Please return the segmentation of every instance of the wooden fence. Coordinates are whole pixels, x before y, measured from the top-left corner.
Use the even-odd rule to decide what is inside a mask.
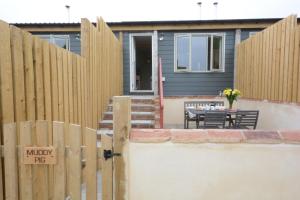
[[[300,53],[299,49],[300,41],[300,27],[297,23],[297,18],[294,14],[269,27],[237,45],[237,63],[235,87],[241,90],[242,96],[246,98],[261,99],[284,102],[300,102]]]
[[[62,200],[68,197],[74,200],[81,199],[82,193],[81,184],[82,186],[82,173],[83,165],[82,160],[85,164],[85,170],[89,173],[85,173],[86,193],[86,199],[97,199],[97,165],[98,153],[97,143],[96,130],[85,128],[84,130],[78,125],[70,124],[66,124],[62,122],[53,122],[53,124],[46,121],[38,121],[34,122],[28,121],[18,123],[19,125],[15,123],[3,124],[3,135],[4,143],[2,148],[4,159],[5,179],[2,178],[2,173],[0,173],[0,180],[5,180],[5,199],[10,200],[46,200],[50,199],[57,200]],[[26,155],[25,157],[26,148],[35,146],[51,147],[56,151],[55,164],[52,165],[40,164],[49,158],[46,153],[38,155],[34,153],[33,157],[42,159],[36,164],[25,164]],[[84,147],[82,141],[82,134],[85,134],[86,141]],[[49,135],[53,135],[53,142],[48,141]],[[49,126],[51,126],[52,133],[49,133]],[[0,198],[3,199],[2,192]],[[68,136],[72,133],[72,137]]]
[[[18,28],[0,20],[0,127],[0,145],[4,143],[4,148],[10,142],[9,146],[3,150],[7,154],[4,159],[5,171],[0,164],[0,174],[4,173],[6,178],[10,176],[9,180],[0,178],[0,200],[4,198],[4,187],[6,191],[6,199],[17,199],[18,195],[16,182],[20,178],[17,173],[19,165],[16,160],[9,162],[10,158],[16,150],[13,150],[13,145],[21,145],[22,123],[26,121],[46,120],[48,124],[57,121],[65,122],[65,128],[72,124],[77,124],[81,129],[82,144],[87,144],[88,140],[85,136],[86,127],[96,129],[102,113],[109,102],[110,98],[115,95],[122,95],[122,46],[109,29],[103,20],[99,20],[96,28],[83,22],[82,29],[82,57],[47,42]],[[55,191],[56,172],[49,167],[47,191],[50,196],[56,195]],[[52,135],[54,126],[47,126],[47,137],[42,140],[54,145],[56,135]],[[65,134],[65,141],[72,141],[77,133],[72,132],[72,138],[69,134]],[[46,199],[42,194],[34,188],[33,195],[38,195],[36,199]],[[16,132],[15,138],[5,135],[8,129],[12,132]],[[25,140],[31,142],[38,142],[35,133],[30,139]],[[84,174],[88,179],[90,171],[86,170]],[[41,188],[45,186],[38,185],[33,187]],[[81,175],[76,170],[75,175]],[[72,176],[69,181],[73,183]]]
[[[87,64],[87,74],[89,78],[87,82],[88,88],[87,93],[88,99],[92,99],[88,105],[87,110],[92,114],[88,116],[88,125],[90,128],[93,124],[97,124],[99,119],[101,118],[101,114],[106,108],[107,104],[112,96],[118,96],[123,94],[123,77],[122,40],[121,42],[117,39],[112,31],[102,19],[97,19],[97,28],[86,19],[82,19],[81,24],[81,55],[86,58]]]

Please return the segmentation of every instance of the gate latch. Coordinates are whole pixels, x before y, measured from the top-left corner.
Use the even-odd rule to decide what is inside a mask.
[[[114,156],[121,156],[121,153],[113,153],[112,150],[104,150],[103,154],[105,159],[106,160],[113,157]]]

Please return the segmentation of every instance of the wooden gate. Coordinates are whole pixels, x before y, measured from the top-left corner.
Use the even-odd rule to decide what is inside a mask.
[[[125,173],[124,146],[130,130],[130,97],[114,97],[114,131],[106,132],[101,133],[101,142],[97,141],[97,134],[96,130],[62,122],[54,122],[50,123],[44,120],[34,121],[27,121],[15,123],[3,124],[3,146],[0,146],[1,154],[4,158],[4,176],[0,173],[1,188],[0,200],[4,199],[9,200],[47,200],[51,199],[56,200],[62,200],[66,199],[79,200],[83,199],[92,200],[100,199],[105,200],[110,200],[115,199],[120,200],[125,199],[125,188],[126,184]],[[100,173],[102,176],[102,184],[98,184],[100,181]],[[0,161],[0,170],[3,164]]]

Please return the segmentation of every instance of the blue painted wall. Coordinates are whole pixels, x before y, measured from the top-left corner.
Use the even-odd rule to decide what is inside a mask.
[[[233,75],[234,57],[234,53],[235,31],[208,31],[211,32],[225,32],[225,72],[211,72],[203,73],[181,72],[174,72],[174,32],[163,32],[164,36],[164,40],[158,42],[158,55],[162,58],[163,74],[165,78],[164,86],[164,90],[165,96],[190,95],[218,95],[220,91],[225,88],[233,86]],[[200,33],[205,31],[196,31]]]

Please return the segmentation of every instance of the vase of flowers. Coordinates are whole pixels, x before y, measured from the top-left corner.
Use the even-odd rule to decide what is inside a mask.
[[[241,92],[239,90],[235,89],[228,88],[224,90],[223,93],[227,99],[229,103],[229,109],[232,109],[233,102],[236,101],[237,101],[237,97],[241,95]]]

